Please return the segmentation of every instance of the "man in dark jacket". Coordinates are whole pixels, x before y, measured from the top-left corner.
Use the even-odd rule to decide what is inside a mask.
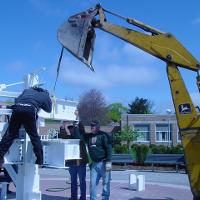
[[[60,125],[60,130],[58,134],[58,138],[65,139],[70,139],[70,133],[67,128],[68,122],[67,121],[63,121],[61,127]]]
[[[100,178],[102,178],[103,187],[102,198],[104,200],[109,200],[110,192],[110,183],[111,173],[112,165],[111,167],[112,146],[111,141],[107,133],[104,132],[100,130],[100,126],[99,122],[95,121],[91,121],[91,133],[85,135],[84,137],[86,142],[87,142],[88,148],[89,153],[91,161],[90,168],[90,200],[95,200],[97,199],[96,192],[97,188],[96,188],[98,183],[99,183]]]
[[[12,107],[13,110],[9,124],[8,131],[8,132],[2,139],[0,143],[0,165],[2,165],[4,161],[3,157],[9,149],[12,144],[14,139],[18,138],[18,133],[21,126],[22,125],[23,125],[30,138],[36,158],[37,158],[35,163],[39,165],[43,165],[43,151],[41,142],[37,130],[37,121],[38,115],[37,115],[40,109],[42,109],[47,112],[50,113],[52,109],[52,104],[48,91],[38,87],[31,87],[33,88],[25,89],[20,96],[16,99],[15,103]]]
[[[86,165],[88,162],[88,160],[86,148],[84,141],[79,136],[85,134],[85,130],[83,124],[81,123],[76,124],[76,122],[72,125],[68,125],[68,128],[70,132],[70,139],[80,139],[80,160],[72,160],[68,161],[69,171],[71,178],[71,199],[69,200],[78,200],[78,188],[77,179],[79,176],[80,188],[80,194],[81,192],[80,200],[86,200]]]

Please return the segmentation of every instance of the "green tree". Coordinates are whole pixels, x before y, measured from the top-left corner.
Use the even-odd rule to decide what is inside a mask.
[[[129,108],[129,112],[127,113],[132,114],[150,114],[154,112],[152,110],[153,106],[153,102],[147,99],[136,97],[134,101],[130,104],[128,104]]]
[[[139,135],[139,133],[137,131],[133,130],[133,128],[131,126],[127,125],[125,125],[119,133],[118,131],[117,138],[118,140],[122,141],[126,141],[127,146],[130,153],[131,147],[131,142],[136,140]]]
[[[128,109],[128,108],[122,105],[122,103],[114,103],[110,104],[107,108],[108,112],[108,116],[111,121],[116,122],[120,122],[122,112],[123,113],[127,113]]]
[[[14,104],[14,99],[9,98],[4,101],[5,105],[10,105]]]

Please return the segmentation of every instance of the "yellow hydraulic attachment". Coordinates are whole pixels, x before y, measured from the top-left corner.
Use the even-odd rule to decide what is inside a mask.
[[[95,28],[98,28],[120,38],[125,41],[164,61],[167,63],[167,73],[170,85],[174,105],[183,146],[185,159],[191,188],[194,198],[194,200],[200,200],[200,123],[200,119],[198,114],[184,83],[180,73],[177,67],[182,67],[197,72],[197,85],[200,86],[200,78],[197,71],[200,69],[200,64],[198,60],[194,58],[186,48],[170,33],[165,33],[138,21],[134,19],[124,17],[106,10],[99,5],[95,7],[70,17],[58,30],[58,39],[64,47],[93,70],[92,63],[93,49],[95,37]],[[132,29],[109,23],[106,18],[105,13],[106,12],[121,18],[130,24],[142,30],[142,32],[136,31]]]

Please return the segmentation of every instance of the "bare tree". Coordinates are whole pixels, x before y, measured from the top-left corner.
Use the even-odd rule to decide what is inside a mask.
[[[105,124],[107,121],[107,115],[106,102],[104,97],[102,93],[99,91],[95,89],[91,89],[91,90],[87,92],[80,97],[78,106],[79,116],[81,120],[84,124],[89,125],[92,120],[98,120],[101,124]]]

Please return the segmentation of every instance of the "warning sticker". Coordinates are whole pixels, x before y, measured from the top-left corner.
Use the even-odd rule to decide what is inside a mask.
[[[179,109],[179,113],[182,114],[187,114],[191,113],[191,107],[189,103],[184,103],[186,104],[180,104],[178,107]]]

